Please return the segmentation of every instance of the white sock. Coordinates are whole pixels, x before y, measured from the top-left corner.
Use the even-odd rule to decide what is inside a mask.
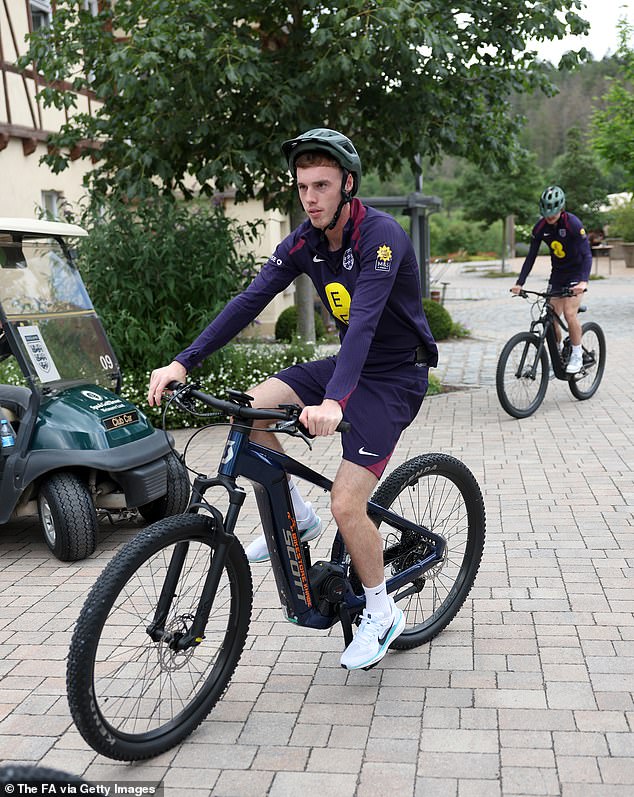
[[[366,600],[366,610],[371,615],[380,615],[386,618],[390,617],[392,613],[392,602],[388,595],[385,580],[381,584],[369,588],[364,585],[364,589]]]
[[[572,348],[572,352],[575,354],[581,354],[582,352],[582,344],[578,344],[580,345],[573,345]]]
[[[294,481],[291,479],[289,482],[289,488],[291,496],[293,508],[295,513],[295,517],[298,523],[306,521],[312,514],[312,508],[308,506],[302,497]]]

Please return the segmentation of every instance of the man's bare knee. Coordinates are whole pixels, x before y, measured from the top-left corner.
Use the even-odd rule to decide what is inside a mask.
[[[303,407],[304,405],[293,389],[281,380],[274,377],[272,377],[263,382],[246,392],[254,398],[252,406],[256,408],[271,407],[275,407],[281,404],[289,404],[296,403]]]

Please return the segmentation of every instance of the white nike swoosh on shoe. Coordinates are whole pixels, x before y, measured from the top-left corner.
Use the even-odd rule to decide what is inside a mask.
[[[313,262],[317,263],[320,262],[325,262],[325,259],[319,258],[316,254],[313,258]]]
[[[358,453],[362,455],[377,457],[379,456],[378,454],[366,451],[363,446],[359,448]]]

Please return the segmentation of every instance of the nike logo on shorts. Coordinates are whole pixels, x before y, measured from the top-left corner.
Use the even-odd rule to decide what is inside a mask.
[[[321,262],[325,262],[325,259],[319,258],[316,254],[313,258],[313,262],[317,263]]]
[[[359,448],[358,452],[359,454],[369,456],[376,457],[380,456],[378,454],[366,451],[363,446]]]

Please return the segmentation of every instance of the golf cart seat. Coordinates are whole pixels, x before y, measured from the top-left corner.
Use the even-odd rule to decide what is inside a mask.
[[[6,418],[13,423],[20,420],[23,416],[27,409],[30,401],[31,391],[27,388],[19,386],[0,384],[0,405]]]

